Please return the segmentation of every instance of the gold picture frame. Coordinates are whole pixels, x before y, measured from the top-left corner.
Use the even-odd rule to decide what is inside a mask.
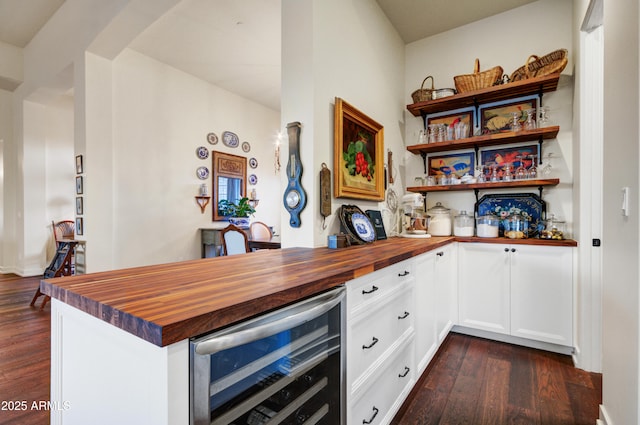
[[[384,200],[384,131],[383,126],[364,114],[342,99],[335,97],[334,149],[334,197],[339,198],[349,198],[379,201]]]

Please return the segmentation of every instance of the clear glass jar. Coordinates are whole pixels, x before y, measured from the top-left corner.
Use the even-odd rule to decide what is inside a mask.
[[[478,217],[476,220],[477,237],[494,238],[499,236],[500,219],[497,216],[489,214]]]
[[[506,222],[504,236],[513,239],[523,239],[528,238],[529,226],[529,218],[518,214],[514,214],[509,217]]]
[[[540,233],[540,239],[557,240],[561,240],[565,239],[566,235],[566,223],[563,221],[558,219],[553,214],[544,222],[545,228]]]
[[[453,231],[454,236],[466,237],[470,237],[474,236],[474,221],[472,216],[468,215],[466,211],[461,211],[459,215],[455,216],[454,220],[454,224]]]
[[[445,207],[438,201],[435,206],[428,210],[428,214],[430,218],[429,222],[428,231],[432,236],[450,236],[452,228],[450,209]]]

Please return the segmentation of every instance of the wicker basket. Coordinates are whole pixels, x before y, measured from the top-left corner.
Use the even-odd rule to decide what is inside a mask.
[[[458,93],[462,93],[481,89],[493,86],[496,82],[501,79],[503,72],[503,68],[499,66],[494,67],[488,70],[480,72],[479,69],[480,68],[479,59],[475,59],[474,74],[470,74],[455,76],[454,79],[455,87]]]
[[[510,77],[510,81],[516,81],[523,80],[535,77],[539,77],[561,72],[566,66],[568,62],[568,51],[565,49],[559,49],[541,57],[534,55],[529,56],[529,57],[523,66],[515,70]]]
[[[414,102],[415,103],[432,100],[434,89],[434,81],[432,76],[427,76],[423,81],[420,89],[413,92],[411,96]],[[429,79],[431,79],[431,89],[425,89],[424,86],[425,82]]]

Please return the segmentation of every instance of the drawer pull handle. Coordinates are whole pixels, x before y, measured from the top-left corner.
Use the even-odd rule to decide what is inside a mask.
[[[401,320],[406,318],[411,314],[408,312],[406,310],[402,316],[398,316],[398,319]]]
[[[403,277],[409,275],[410,273],[410,272],[405,270],[403,273],[398,273],[398,275],[399,277]]]
[[[444,256],[444,252],[440,251],[442,252],[437,252],[436,255],[440,257]]]
[[[367,290],[369,291],[363,289],[362,292],[363,295],[370,294],[378,290],[379,288],[374,285],[373,285],[371,290]]]
[[[407,376],[410,371],[410,368],[405,366],[404,372],[398,375],[398,377],[403,378]]]
[[[362,348],[363,350],[372,348],[379,340],[378,338],[374,337],[372,337],[372,343],[368,345],[363,345]]]
[[[374,406],[373,409],[373,414],[370,418],[369,420],[363,419],[362,423],[365,424],[371,424],[377,415],[379,411],[379,409]]]

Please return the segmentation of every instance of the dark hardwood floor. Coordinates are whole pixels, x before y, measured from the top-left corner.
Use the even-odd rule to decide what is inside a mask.
[[[24,278],[9,274],[0,274],[0,403],[0,424],[38,425],[49,423],[49,410],[39,409],[41,401],[48,402],[50,395],[50,309],[48,304],[43,311],[28,306],[39,284],[40,277]]]
[[[423,376],[394,421],[394,425],[431,425],[458,424],[483,425],[487,424],[594,425],[598,416],[598,406],[601,402],[602,384],[601,375],[585,372],[573,367],[570,357],[457,334],[450,334],[434,359],[427,373]],[[0,403],[0,424],[40,425],[49,423],[49,412],[45,409],[37,409],[39,402],[49,400],[50,388],[50,309],[48,304],[43,311],[28,306],[41,277],[23,278],[13,275],[0,275]],[[7,410],[9,403],[26,401],[25,410]]]
[[[570,357],[563,355],[473,337],[451,332],[409,398],[393,421],[394,425],[441,425],[450,424],[489,425],[517,424],[548,425],[595,425],[598,417],[598,407],[602,399],[602,376],[575,368]]]

